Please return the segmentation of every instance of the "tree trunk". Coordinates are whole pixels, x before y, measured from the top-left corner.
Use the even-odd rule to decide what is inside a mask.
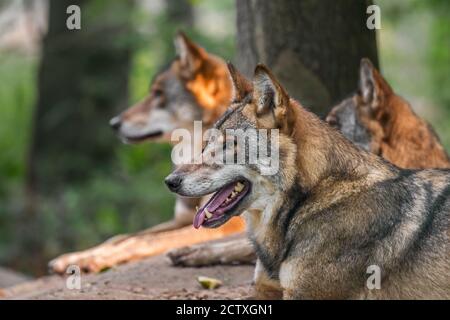
[[[286,88],[292,97],[298,100],[305,106],[321,116],[325,115],[332,105],[355,90],[357,86],[359,65],[361,57],[369,57],[377,67],[378,62],[375,30],[369,30],[366,26],[366,8],[372,2],[359,0],[347,1],[286,0],[275,1],[263,0],[241,1],[237,0],[237,23],[238,65],[245,74],[251,75],[256,64],[260,62],[269,66]]]
[[[17,224],[17,231],[21,236],[18,252],[22,255],[19,261],[27,267],[41,267],[45,258],[44,238],[40,215],[43,209],[41,198],[49,199],[61,207],[58,212],[60,218],[64,216],[65,205],[61,195],[67,186],[71,186],[85,182],[93,172],[107,168],[114,155],[117,139],[110,129],[108,123],[109,119],[128,104],[128,78],[130,63],[130,28],[132,1],[113,0],[106,4],[101,0],[51,0],[49,8],[49,25],[48,32],[43,41],[42,56],[38,73],[38,95],[33,118],[33,124],[26,179],[26,204]],[[78,5],[81,10],[81,30],[69,30],[65,22],[69,15],[65,12],[72,3]]]
[[[131,9],[128,1],[111,1],[106,5],[100,6],[97,0],[87,1],[78,1],[81,11],[81,30],[69,30],[66,26],[66,7],[76,2],[69,0],[50,0],[49,29],[44,41],[42,58],[38,77],[38,97],[34,117],[34,129],[29,161],[28,180],[32,188],[41,192],[51,192],[67,182],[82,182],[95,169],[104,167],[112,158],[117,140],[108,126],[108,119],[127,104],[128,96],[128,76],[130,61],[130,49],[127,40]]]
[[[174,36],[178,31],[191,32],[193,29],[195,20],[193,7],[190,0],[165,0],[164,23],[158,25],[158,38],[163,40],[161,49],[163,58],[166,59],[161,63],[164,64],[169,63],[175,54],[175,51],[173,41]]]
[[[176,27],[192,28],[194,24],[194,11],[190,0],[167,0],[167,4],[166,10],[169,22]]]

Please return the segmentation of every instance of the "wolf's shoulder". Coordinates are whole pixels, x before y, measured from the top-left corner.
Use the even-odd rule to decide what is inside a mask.
[[[399,169],[396,174],[391,180],[394,182],[420,182],[420,181],[424,182],[443,184],[450,184],[450,169],[442,168],[438,168],[434,169]]]
[[[410,172],[409,176],[410,178],[405,180],[408,182],[414,182],[419,185],[424,186],[424,185],[429,186],[436,190],[445,189],[449,188],[450,184],[450,169],[424,169],[420,170],[401,170],[400,175],[408,176],[408,171]]]

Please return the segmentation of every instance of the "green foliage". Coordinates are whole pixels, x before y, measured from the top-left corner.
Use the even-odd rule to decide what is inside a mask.
[[[430,66],[434,83],[440,85],[433,86],[433,93],[435,97],[435,101],[446,106],[448,112],[450,109],[450,90],[446,89],[450,87],[450,8],[447,7],[447,14],[443,14],[442,12],[436,14],[431,26],[431,41],[432,45],[428,49],[428,62]]]
[[[440,106],[439,114],[435,117],[437,129],[442,133],[441,137],[448,150],[450,147],[450,85],[450,6],[447,0],[444,5],[442,1],[430,1],[435,4],[435,17],[431,26],[431,40],[432,44],[428,49],[427,61],[430,69],[432,82],[432,89],[431,89],[433,100],[436,104]]]
[[[0,79],[1,83],[0,90],[0,190],[0,196],[5,195],[9,186],[13,185],[17,186],[22,180],[25,168],[26,149],[30,134],[30,122],[32,114],[31,103],[35,95],[35,78],[36,60],[27,58],[26,59],[12,55],[6,54],[0,57]]]
[[[395,90],[410,102],[418,114],[427,119],[434,127],[446,148],[450,151],[450,93],[449,89],[450,83],[450,2],[446,0],[432,0],[428,1],[416,0],[401,0],[397,1],[381,0],[374,1],[381,9],[382,29],[378,32],[382,71]]]

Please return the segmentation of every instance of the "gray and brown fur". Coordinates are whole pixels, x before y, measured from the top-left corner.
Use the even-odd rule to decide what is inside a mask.
[[[409,103],[395,93],[379,72],[368,59],[361,59],[359,88],[357,92],[333,108],[327,117],[327,122],[339,129],[346,137],[360,147],[366,150],[381,156],[391,162],[402,168],[420,169],[429,168],[450,168],[450,160],[438,137],[430,125],[414,113]]]
[[[242,176],[252,183],[252,191],[229,215],[238,215],[244,213],[250,238],[258,258],[255,274],[256,296],[260,298],[311,299],[450,299],[450,253],[449,249],[450,223],[450,171],[443,169],[417,170],[403,170],[370,153],[358,148],[341,134],[291,99],[283,88],[265,66],[260,65],[255,69],[252,92],[240,92],[245,98],[236,100],[215,126],[221,130],[251,127],[273,129],[280,128],[280,172],[273,176],[263,177],[256,166],[237,167],[233,164],[220,166],[194,165],[178,168],[174,173],[180,180],[179,193],[188,196],[198,196]],[[367,269],[371,264],[381,267],[381,289],[369,290],[366,285]],[[239,93],[242,87],[236,82],[235,89]]]

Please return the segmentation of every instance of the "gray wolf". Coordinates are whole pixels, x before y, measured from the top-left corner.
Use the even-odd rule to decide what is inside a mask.
[[[182,165],[165,179],[170,189],[182,196],[200,197],[214,193],[211,199],[196,213],[195,223],[206,228],[219,227],[231,218],[243,214],[248,230],[248,235],[258,257],[255,273],[255,290],[257,298],[312,299],[450,299],[449,217],[450,213],[450,170],[441,169],[413,170],[400,169],[381,158],[357,147],[336,130],[305,109],[291,98],[267,67],[258,64],[251,84],[231,66],[235,97],[228,110],[213,126],[226,136],[226,129],[278,129],[280,133],[278,141],[269,141],[279,145],[280,164],[278,173],[271,176],[263,176],[259,165],[207,163]],[[381,269],[381,288],[373,291],[367,285],[367,268],[374,265]],[[216,139],[206,144],[203,153],[206,157],[224,148],[224,139]],[[232,154],[237,152],[236,148],[225,151]],[[256,141],[247,141],[246,149]]]

